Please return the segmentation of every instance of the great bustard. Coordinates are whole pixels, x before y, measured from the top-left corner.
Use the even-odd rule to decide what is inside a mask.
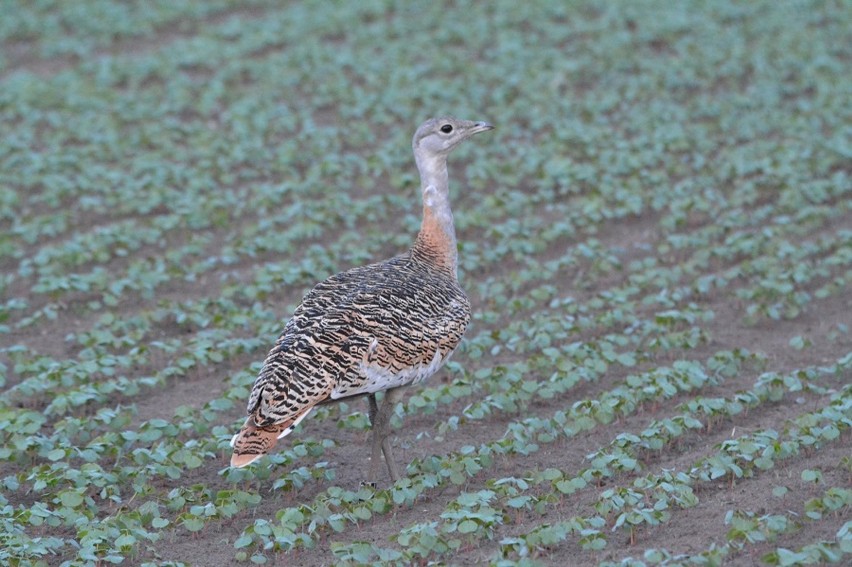
[[[305,296],[268,355],[252,389],[247,406],[248,419],[232,440],[231,467],[245,467],[266,453],[308,415],[315,405],[367,394],[372,432],[372,450],[368,481],[375,483],[382,451],[392,480],[400,478],[388,436],[390,417],[404,387],[421,382],[436,372],[448,359],[458,345],[470,320],[470,304],[457,279],[457,242],[448,191],[447,156],[455,147],[474,134],[493,129],[489,123],[445,118],[428,119],[416,130],[412,145],[421,180],[423,211],[421,229],[410,251],[382,262],[357,268],[332,276],[318,284]],[[374,395],[381,390],[386,392],[380,410]]]

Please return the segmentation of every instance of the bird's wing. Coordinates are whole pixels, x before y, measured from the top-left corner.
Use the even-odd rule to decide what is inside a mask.
[[[345,332],[340,314],[366,278],[368,266],[354,269],[334,275],[321,282],[308,292],[286,325],[284,330],[268,354],[249,396],[247,411],[257,425],[266,426],[290,420],[306,406],[313,406],[329,395],[330,387],[340,370],[346,363],[346,353],[357,346],[348,341],[333,343],[330,338]]]
[[[361,288],[354,294],[345,312],[348,341],[355,340],[358,348],[345,374],[341,375],[331,394],[331,398],[337,399],[374,392],[418,382],[433,374],[446,360],[459,344],[470,318],[469,302],[457,284],[450,285],[444,280],[430,277],[429,273],[421,270],[410,271],[398,269],[395,278]]]
[[[401,256],[382,263],[337,274],[319,284],[307,294],[266,359],[250,396],[248,411],[257,425],[266,426],[291,421],[305,409],[330,398],[337,399],[372,392],[420,380],[436,371],[458,344],[469,320],[470,311],[467,299],[458,287],[448,286],[419,271],[412,271],[406,257]]]

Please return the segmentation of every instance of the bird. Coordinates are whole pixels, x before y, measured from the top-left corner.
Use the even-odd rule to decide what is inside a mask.
[[[445,364],[460,343],[471,317],[471,305],[458,280],[458,247],[449,195],[447,159],[452,150],[472,135],[494,129],[488,122],[439,117],[423,121],[412,138],[412,148],[419,173],[422,199],[422,219],[419,233],[408,251],[384,261],[350,269],[321,281],[306,294],[267,355],[250,392],[245,423],[231,441],[233,452],[229,465],[236,468],[246,467],[267,453],[319,405],[367,395],[371,428],[371,459],[366,483],[375,486],[382,454],[391,480],[401,479],[389,436],[390,418],[404,390],[427,379]],[[383,403],[379,408],[376,393],[384,392]]]

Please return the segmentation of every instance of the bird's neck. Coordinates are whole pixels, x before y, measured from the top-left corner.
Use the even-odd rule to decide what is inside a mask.
[[[426,158],[417,156],[417,165],[420,172],[423,207],[423,214],[421,228],[414,245],[414,251],[440,268],[446,270],[456,277],[458,260],[457,242],[449,197],[446,157]]]

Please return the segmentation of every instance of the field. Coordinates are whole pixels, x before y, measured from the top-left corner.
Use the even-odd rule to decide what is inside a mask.
[[[275,2],[86,0],[2,3],[0,50],[0,565],[330,565],[335,564],[720,565],[849,563],[852,549],[852,4],[844,1],[666,2]],[[330,274],[406,251],[419,227],[420,203],[409,138],[422,119],[441,114],[492,122],[498,129],[467,142],[450,157],[450,184],[460,245],[460,278],[473,304],[473,322],[454,359],[425,386],[410,389],[394,415],[394,447],[408,478],[362,489],[368,463],[366,400],[326,406],[302,423],[272,454],[247,469],[230,470],[228,441],[243,420],[248,392],[265,355],[305,291]]]

